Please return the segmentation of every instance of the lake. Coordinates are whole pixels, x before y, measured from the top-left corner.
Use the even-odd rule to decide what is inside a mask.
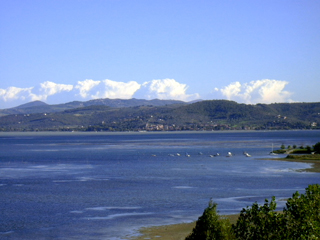
[[[277,150],[282,145],[311,146],[320,141],[320,131],[251,131],[237,132],[216,132],[100,133],[0,133],[0,239],[126,239],[137,234],[137,230],[142,227],[196,221],[212,198],[218,205],[219,214],[239,213],[243,207],[251,206],[253,202],[263,203],[265,198],[276,197],[279,210],[284,207],[286,198],[291,197],[296,190],[303,194],[305,188],[311,184],[320,183],[320,174],[295,170],[310,168],[310,164],[267,160],[273,144]],[[248,152],[252,157],[245,157],[244,151]],[[226,157],[228,152],[232,153],[233,157]],[[217,153],[221,156],[209,157]]]

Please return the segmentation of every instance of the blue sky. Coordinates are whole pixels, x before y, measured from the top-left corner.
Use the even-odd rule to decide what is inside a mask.
[[[249,104],[283,102],[319,102],[320,68],[320,1],[314,0],[251,0],[232,1],[146,0],[11,0],[1,0],[0,5],[0,108],[12,107],[35,100],[39,100],[52,104],[67,102],[76,100],[83,101],[96,98],[113,98],[174,99],[188,101],[199,99],[227,99]]]

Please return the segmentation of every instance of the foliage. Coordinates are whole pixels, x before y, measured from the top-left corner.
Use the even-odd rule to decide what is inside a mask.
[[[284,236],[287,239],[320,239],[320,185],[318,184],[308,186],[305,194],[300,194],[297,192],[293,194],[292,198],[288,199],[286,206],[283,212],[284,223],[286,228],[284,229],[286,230]]]
[[[320,142],[319,142],[315,144],[313,148],[316,153],[319,154],[320,154]]]
[[[275,197],[274,196],[269,204],[267,198],[263,206],[258,205],[258,203],[254,203],[251,208],[247,207],[241,211],[240,216],[237,222],[233,227],[234,232],[238,240],[239,239],[278,239],[279,233],[281,230],[281,215],[275,211],[276,207]]]
[[[250,207],[244,208],[241,212],[236,224],[230,226],[230,222],[223,222],[216,211],[217,205],[211,201],[201,217],[200,216],[193,231],[185,240],[207,240],[216,239],[220,240],[229,239],[250,240],[263,239],[308,239],[313,240],[320,239],[320,184],[309,185],[306,189],[305,194],[294,193],[292,197],[287,200],[286,206],[282,212],[276,212],[276,202],[274,196],[270,202],[266,199],[264,204],[261,206],[256,202]]]
[[[203,215],[197,220],[196,225],[193,230],[191,234],[185,239],[188,240],[207,240],[224,239],[228,240],[229,239],[234,239],[234,237],[231,230],[231,224],[229,220],[221,218],[217,213],[217,204],[215,203],[211,200],[208,207],[204,210]]]
[[[311,147],[307,145],[306,147],[306,151],[309,153],[313,152],[312,151],[312,148]]]
[[[243,209],[237,223],[233,227],[237,239],[315,239],[319,239],[320,233],[320,185],[316,184],[308,186],[305,194],[300,194],[297,192],[293,194],[292,198],[289,198],[283,211],[283,213],[278,213],[274,211],[276,208],[275,198],[273,197],[269,205],[266,199],[264,205],[260,206],[256,203],[253,204],[251,208]]]
[[[302,160],[320,160],[320,155],[318,154],[291,154],[287,155],[285,159],[289,159]]]

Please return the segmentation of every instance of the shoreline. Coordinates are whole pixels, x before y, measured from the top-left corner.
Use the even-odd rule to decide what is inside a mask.
[[[296,159],[278,158],[266,158],[261,160],[281,161],[292,162],[306,163],[311,165],[311,168],[307,168],[301,169],[296,170],[296,171],[303,172],[303,171],[308,172],[320,173],[320,160],[308,160]]]
[[[196,221],[189,223],[184,223],[168,225],[145,227],[142,228],[138,231],[141,235],[129,238],[131,240],[161,239],[170,240],[184,240],[192,231],[196,224]],[[225,218],[229,218],[231,223],[236,223],[237,220],[240,214],[239,212],[239,214],[225,215],[221,215],[221,217]]]
[[[184,223],[168,225],[157,226],[147,227],[143,227],[138,230],[139,236],[129,237],[130,240],[162,239],[169,240],[184,240],[192,231],[195,226],[196,221],[189,223]],[[300,160],[296,159],[276,158],[263,159],[263,160],[282,161],[294,162],[298,162],[311,164],[311,168],[295,170],[301,172],[309,172],[320,173],[320,160]],[[235,223],[239,215],[239,214],[233,215],[222,215],[230,219],[232,223]]]
[[[215,133],[237,133],[260,132],[286,132],[290,131],[294,132],[301,131],[320,131],[319,129],[297,129],[285,130],[281,129],[279,130],[212,130],[197,130],[163,131],[48,131],[50,130],[44,131],[0,131],[0,136],[23,135],[64,135],[70,134],[75,135],[98,135],[96,134],[103,135],[111,135],[132,134],[185,134],[196,133],[194,134],[202,133],[206,133],[210,134]]]

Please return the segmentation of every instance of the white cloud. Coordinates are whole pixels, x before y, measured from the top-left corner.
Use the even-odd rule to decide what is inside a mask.
[[[238,97],[240,92],[241,92],[241,86],[240,82],[235,82],[233,83],[232,83],[227,86],[223,89],[220,90],[225,97],[227,97],[228,100],[230,100],[234,97]]]
[[[20,88],[12,86],[7,88],[8,89],[0,89],[0,99],[1,99],[5,102],[12,102],[23,101],[21,102],[40,100],[44,101],[47,100],[48,96],[51,96],[64,91],[70,91],[73,89],[73,85],[59,84],[47,81],[48,82],[41,83],[40,86],[38,93],[34,92],[35,88],[34,87],[24,88]]]
[[[32,100],[40,100],[44,101],[47,100],[48,96],[51,96],[64,91],[70,92],[73,88],[73,85],[59,84],[53,82],[47,81],[45,82],[40,84],[40,91],[39,89],[40,94],[36,95],[38,94],[31,93]]]
[[[289,83],[287,81],[264,79],[262,80],[258,80],[247,83],[241,84],[240,82],[236,82],[232,83],[225,87],[220,90],[223,95],[229,100],[233,100],[249,104],[254,103],[263,103],[286,102],[293,102],[290,98],[292,93],[284,90],[285,86]]]
[[[5,102],[15,100],[24,100],[30,97],[33,87],[27,88],[23,88],[13,87],[13,86],[6,89],[0,89],[0,96]]]
[[[84,81],[78,81],[78,83],[75,88],[79,89],[79,93],[82,98],[87,98],[87,97],[95,99],[100,98],[108,98],[115,99],[113,98],[127,99],[131,99],[134,94],[140,87],[141,85],[134,81],[131,81],[126,83],[122,82],[118,82],[106,79],[107,80],[97,81],[91,80],[88,79]]]
[[[162,79],[158,80],[153,80],[142,84],[142,91],[144,92],[143,97],[149,99],[172,99],[185,101],[189,101],[194,100],[199,98],[199,94],[186,94],[186,92],[188,88],[189,87],[185,84],[180,83],[173,79]]]
[[[131,81],[126,83],[122,82],[118,82],[110,80],[106,80],[101,81],[102,85],[101,87],[99,86],[101,90],[102,91],[98,91],[91,97],[95,98],[109,98],[113,99],[115,98],[124,99],[128,99],[132,98],[135,92],[139,89],[140,89],[141,85],[134,81]]]
[[[89,79],[85,79],[87,80],[81,81],[76,82],[78,83],[75,87],[77,90],[78,88],[80,93],[79,93],[81,97],[85,98],[88,97],[89,92],[95,87],[99,85],[102,82],[100,81],[96,81]]]
[[[75,100],[76,96],[87,99],[106,98],[110,98],[129,99],[133,97],[148,99],[169,99],[187,101],[195,100],[200,98],[199,93],[187,94],[188,86],[173,79],[161,79],[149,81],[140,84],[134,81],[124,82],[119,82],[106,79],[97,81],[91,79],[87,79],[83,81],[78,81],[76,85],[60,84],[48,81],[41,83],[38,88],[32,87],[27,88],[9,87],[6,89],[0,89],[0,100],[2,100],[2,106],[6,105],[21,104],[24,102],[39,100],[46,101],[49,96],[57,95],[55,100],[67,102]],[[293,102],[290,98],[291,92],[284,90],[288,83],[287,81],[264,79],[246,83],[234,82],[220,89],[214,88],[214,94],[220,93],[224,98],[249,104],[258,103],[289,102]]]

